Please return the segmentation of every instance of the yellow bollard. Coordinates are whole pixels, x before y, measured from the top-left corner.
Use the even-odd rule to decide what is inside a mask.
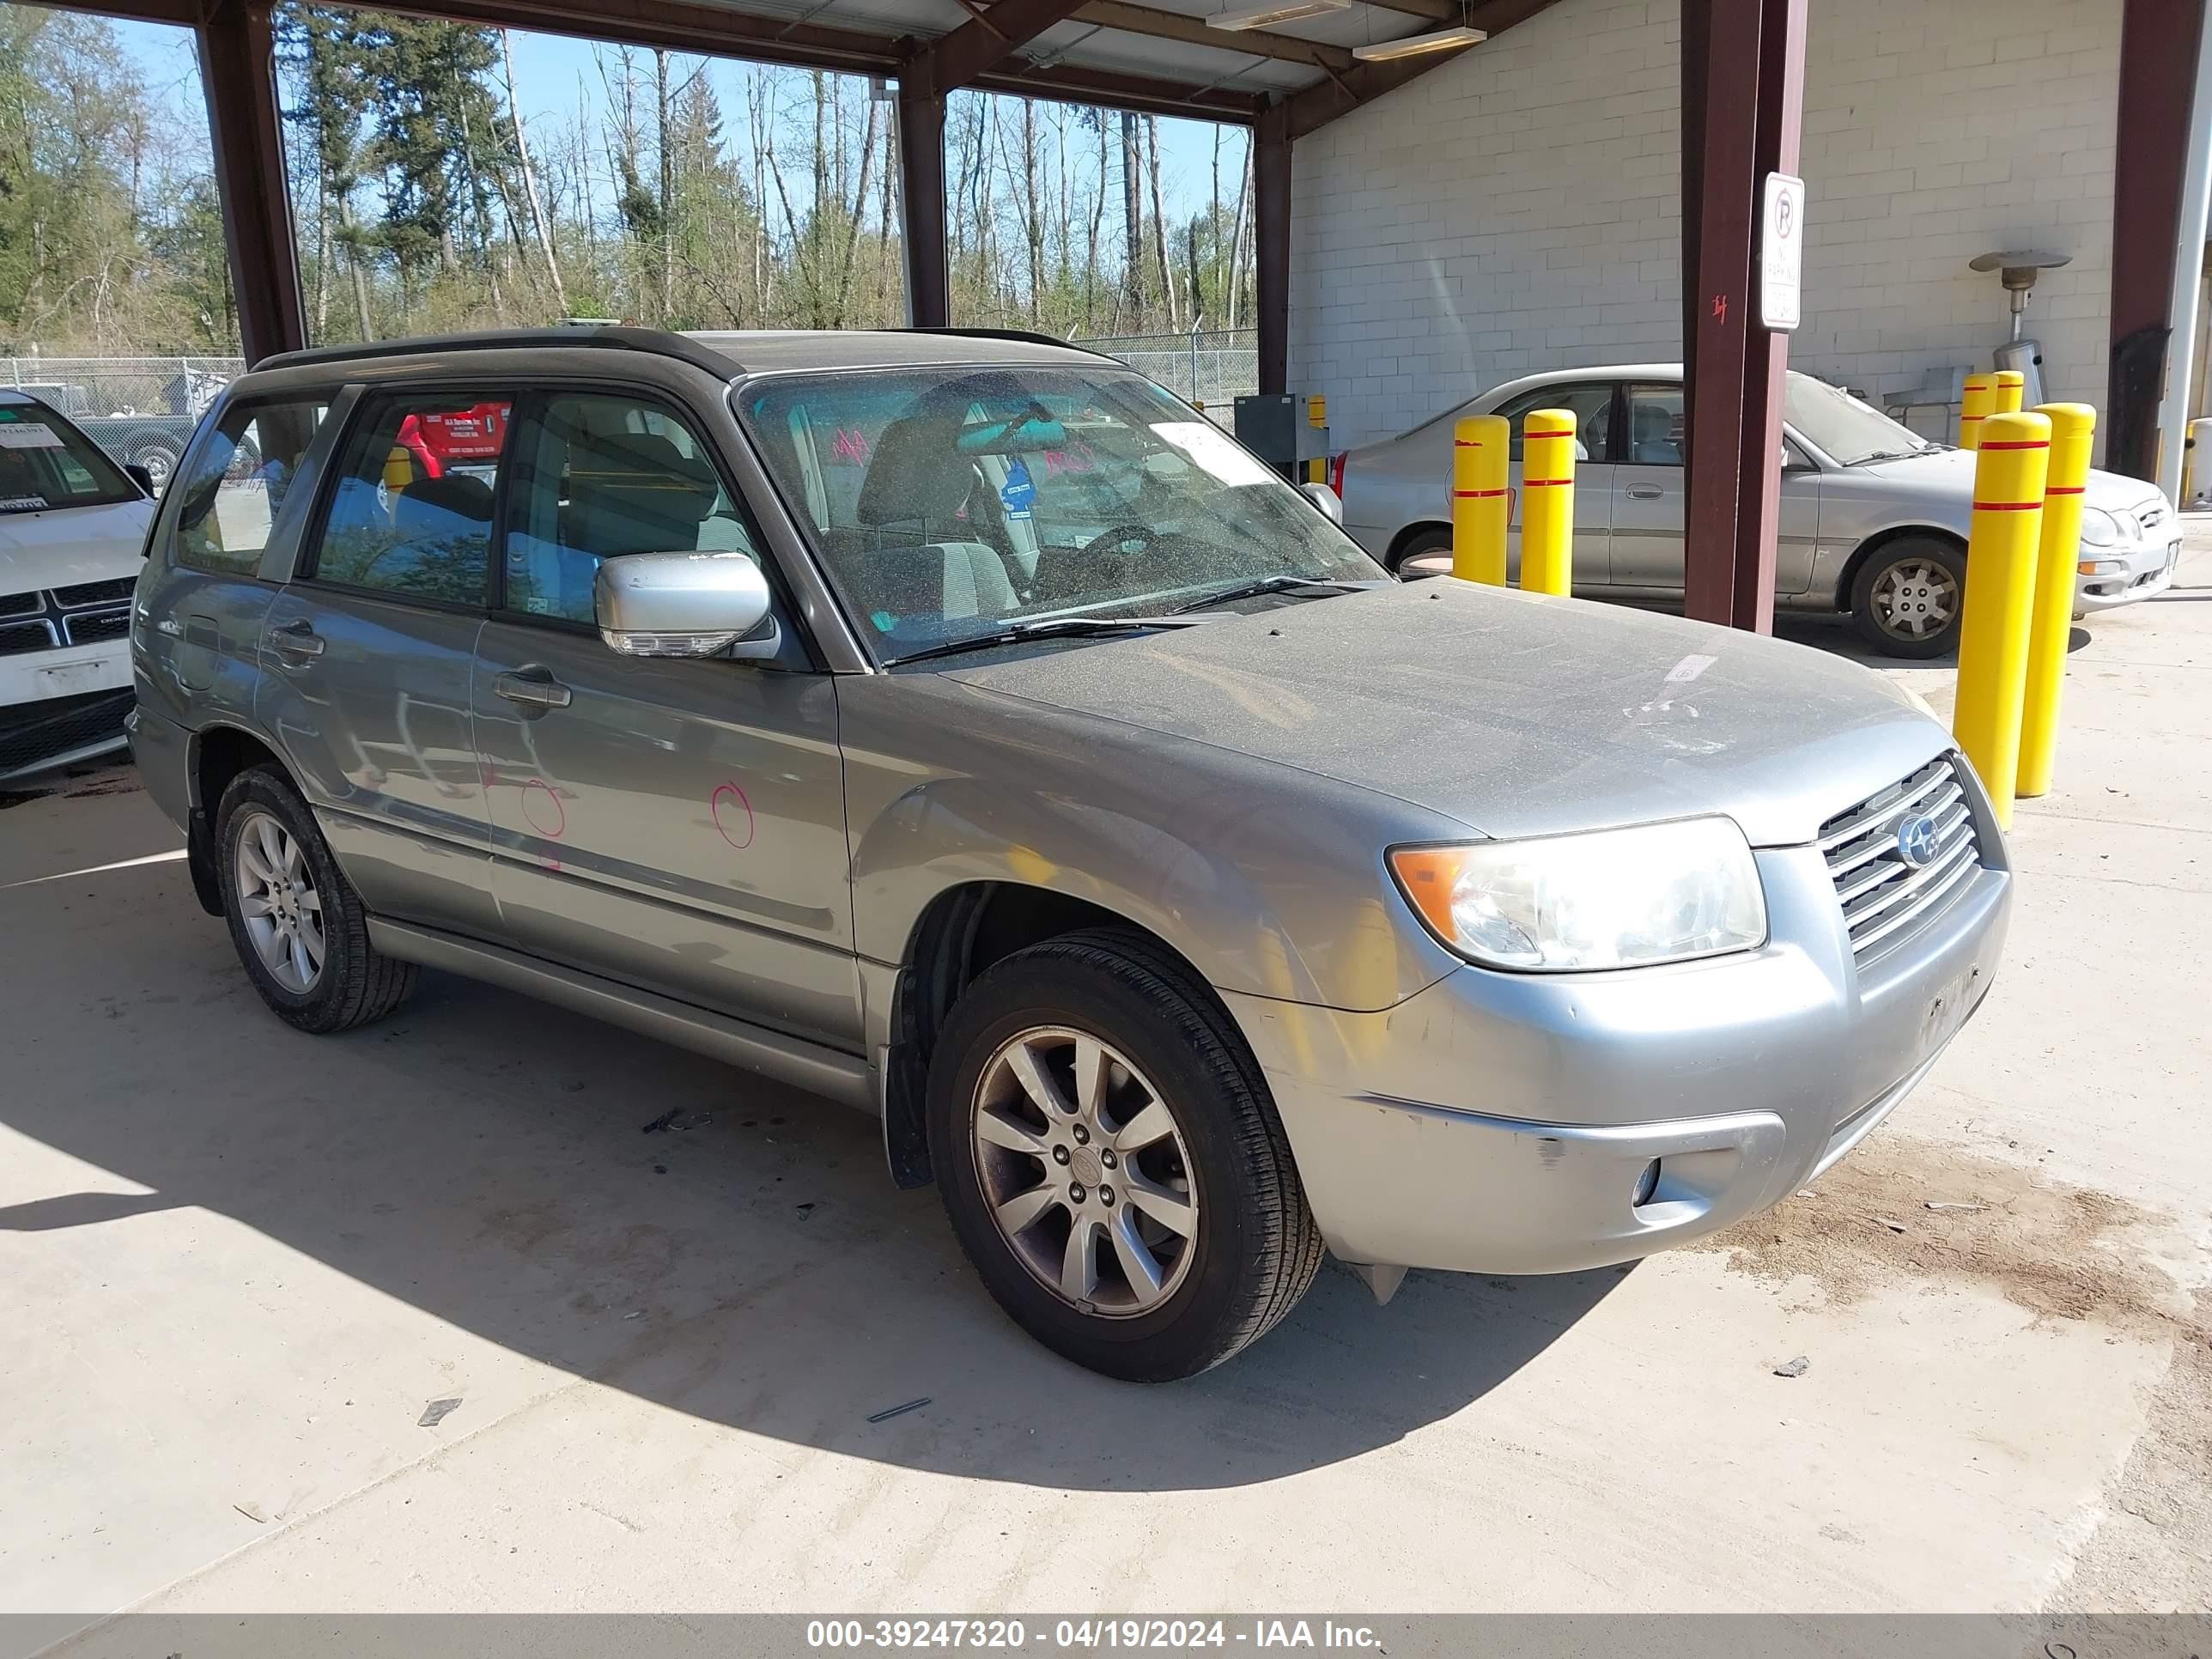
[[[405,447],[395,445],[389,451],[383,467],[383,483],[388,489],[396,491],[408,487],[413,481],[414,471],[412,457]]]
[[[1997,371],[1993,377],[1994,398],[1990,414],[2015,413],[2021,411],[2024,397],[2025,376],[2020,371]]]
[[[1327,425],[1325,396],[1319,394],[1310,394],[1308,399],[1308,416],[1310,427],[1320,429]],[[1328,483],[1328,462],[1326,458],[1316,458],[1308,462],[1308,478],[1310,482],[1324,483]]]
[[[2042,413],[1991,414],[1984,422],[1976,471],[1954,723],[1954,734],[1984,785],[2000,825],[2009,828],[2018,770],[2036,570],[2052,425]]]
[[[1571,560],[1577,416],[1570,410],[1547,409],[1531,411],[1524,417],[1520,585],[1522,590],[1565,596],[1571,592]]]
[[[1509,472],[1510,424],[1504,416],[1487,415],[1464,418],[1455,425],[1452,501],[1453,575],[1464,580],[1503,586],[1506,580],[1510,499]]]
[[[1994,377],[1988,374],[1968,374],[1964,381],[1960,428],[1960,447],[1971,451],[1978,449],[1983,422],[1993,410],[1995,391]]]
[[[2035,580],[2015,790],[2020,798],[2037,798],[2049,792],[2054,761],[2058,714],[2075,591],[2075,563],[2080,556],[2083,499],[2094,444],[2096,410],[2082,404],[2041,405],[2037,411],[2051,422],[2051,447]]]

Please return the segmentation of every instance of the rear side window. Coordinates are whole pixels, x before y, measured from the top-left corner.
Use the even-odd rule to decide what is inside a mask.
[[[365,406],[346,438],[323,520],[313,538],[310,574],[316,580],[447,605],[479,607],[486,601],[495,501],[507,456],[510,402],[479,393],[423,392],[386,398]]]
[[[194,452],[186,470],[172,485],[181,502],[173,546],[174,562],[198,569],[240,574],[255,574],[299,465],[328,410],[320,401],[239,404],[229,408]]]

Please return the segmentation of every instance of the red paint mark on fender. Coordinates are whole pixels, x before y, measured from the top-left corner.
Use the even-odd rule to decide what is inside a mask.
[[[523,786],[520,799],[520,809],[523,816],[533,830],[551,839],[559,839],[565,834],[565,809],[556,793],[544,780],[532,778]]]
[[[710,796],[710,809],[714,826],[723,839],[735,849],[743,850],[752,843],[756,829],[754,815],[744,790],[733,780],[719,785]]]

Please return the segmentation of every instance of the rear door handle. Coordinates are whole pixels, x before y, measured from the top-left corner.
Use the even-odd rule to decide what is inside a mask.
[[[525,708],[541,710],[570,707],[574,692],[542,669],[526,669],[516,672],[501,673],[495,678],[494,690],[498,696]]]
[[[1631,499],[1644,500],[1656,500],[1662,497],[1664,492],[1662,487],[1644,484],[1632,484],[1627,486],[1626,493]]]
[[[303,659],[319,657],[326,650],[326,643],[306,620],[299,620],[271,630],[270,646],[282,656]]]

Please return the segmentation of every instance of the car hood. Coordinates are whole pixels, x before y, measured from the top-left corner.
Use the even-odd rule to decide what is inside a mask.
[[[155,512],[155,503],[143,500],[106,506],[60,508],[40,512],[0,514],[0,594],[137,576],[141,568],[147,530]]]
[[[1970,503],[1977,458],[1972,451],[1949,449],[1848,468],[1829,477],[1880,480],[1917,490],[1922,489],[1956,495],[1962,507]],[[2134,515],[2154,503],[2164,503],[2164,496],[2153,483],[2094,468],[2088,475],[2084,492],[2085,504],[2107,511]]]
[[[1948,735],[1884,678],[1820,650],[1677,618],[1440,580],[1300,603],[1139,638],[1058,647],[1030,656],[945,671],[966,685],[1245,754],[1401,799],[1497,837],[1541,835],[1718,812],[1734,817],[1756,846],[1796,845],[1813,839],[1820,823],[1949,747]]]

